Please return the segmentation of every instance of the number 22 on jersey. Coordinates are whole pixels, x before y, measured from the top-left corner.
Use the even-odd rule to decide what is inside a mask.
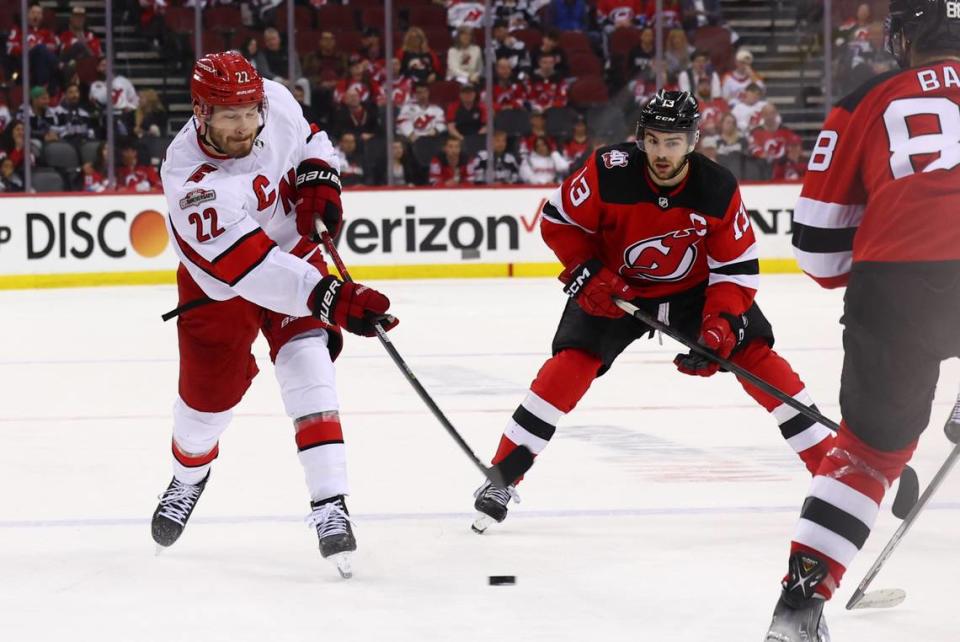
[[[204,209],[202,215],[197,212],[191,213],[188,217],[188,221],[195,226],[197,240],[202,243],[218,237],[226,230],[218,225],[217,211],[212,207]]]

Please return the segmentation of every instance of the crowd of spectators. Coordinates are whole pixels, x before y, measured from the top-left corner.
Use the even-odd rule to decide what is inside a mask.
[[[639,109],[659,86],[696,93],[703,110],[699,150],[746,180],[797,179],[805,172],[801,137],[784,126],[776,105],[766,100],[764,79],[754,68],[751,50],[737,45],[737,34],[725,25],[718,0],[663,0],[664,54],[659,61],[655,55],[654,0],[494,0],[492,114],[486,110],[484,3],[468,0],[396,0],[397,50],[386,53],[381,32],[384,11],[378,2],[311,0],[296,4],[296,56],[289,58],[285,3],[279,0],[205,1],[204,47],[211,50],[237,48],[264,76],[289,86],[307,118],[329,132],[340,150],[344,185],[394,184],[439,186],[489,183],[554,184],[576,169],[597,146],[630,139]],[[169,135],[167,111],[155,90],[139,91],[121,74],[107,91],[102,43],[86,26],[86,9],[75,5],[60,29],[54,13],[34,4],[28,11],[29,110],[17,109],[16,91],[8,91],[8,105],[0,105],[0,192],[21,190],[23,163],[55,167],[66,189],[104,189],[105,105],[112,99],[119,145],[116,160],[119,189],[148,190],[157,187],[156,170]],[[131,0],[122,16],[185,77],[193,56],[191,40],[180,26],[193,19],[192,0],[180,5],[160,0]],[[848,54],[838,60],[840,78],[855,77],[878,65],[875,22],[866,3],[837,28],[837,42]],[[16,90],[22,56],[20,31],[15,25],[9,32],[0,79]],[[395,142],[387,151],[385,133],[387,96],[394,106]],[[75,149],[75,163],[60,159],[65,146]],[[486,151],[486,134],[493,129],[493,162]],[[23,120],[30,120],[30,144],[23,141]],[[386,65],[391,65],[393,80],[388,87]]]

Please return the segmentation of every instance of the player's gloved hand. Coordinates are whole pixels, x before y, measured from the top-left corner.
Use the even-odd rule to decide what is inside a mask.
[[[317,219],[321,219],[331,236],[336,236],[342,223],[341,183],[334,149],[326,134],[315,125],[311,125],[311,134],[307,139],[305,147],[305,158],[298,166],[296,174],[297,200],[296,209],[296,223],[298,233],[315,241],[319,241],[315,223]]]
[[[702,321],[700,337],[697,343],[722,358],[728,358],[736,346],[743,341],[747,318],[743,315],[737,317],[726,312],[718,315],[707,314]],[[678,370],[684,374],[707,377],[716,373],[720,367],[715,361],[692,351],[686,354],[679,354],[675,357],[674,362]]]
[[[612,318],[618,318],[627,314],[615,304],[612,297],[616,297],[628,300],[633,298],[631,288],[617,275],[602,265],[598,259],[591,259],[572,269],[566,269],[559,277],[566,285],[564,292],[576,300],[579,305],[588,315]]]
[[[389,331],[400,322],[397,318],[387,313],[390,303],[387,297],[375,289],[353,282],[344,282],[329,274],[319,282],[311,295],[309,303],[314,316],[327,324],[339,326],[354,334],[365,336],[376,336],[375,324],[379,324],[385,331]]]

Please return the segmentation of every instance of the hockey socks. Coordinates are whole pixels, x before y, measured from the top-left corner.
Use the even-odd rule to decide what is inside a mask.
[[[912,454],[916,444],[896,452],[883,452],[867,446],[842,423],[834,446],[823,459],[814,477],[795,530],[791,547],[791,555],[805,555],[823,560],[829,570],[829,576],[816,586],[816,592],[827,599],[839,585],[845,571],[867,539],[879,511],[879,506],[887,489],[900,474]]]
[[[331,411],[312,414],[294,421],[298,453],[304,472],[311,499],[315,501],[348,493],[345,448],[338,411]]]

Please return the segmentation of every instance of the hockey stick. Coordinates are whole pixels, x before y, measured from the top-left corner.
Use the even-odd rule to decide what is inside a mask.
[[[900,604],[906,597],[906,593],[901,589],[883,589],[867,593],[866,590],[916,520],[919,514],[942,483],[960,457],[960,394],[943,429],[948,439],[953,443],[954,447],[917,502],[889,541],[856,589],[846,605],[847,610],[863,608],[888,608]]]
[[[489,467],[483,464],[425,389],[394,346],[386,332],[378,321],[374,326],[380,341],[393,361],[427,407],[470,460],[484,475],[491,483],[499,488],[505,488],[527,472],[533,463],[533,455],[527,447],[521,445],[516,448],[499,463]],[[327,229],[319,219],[316,226],[324,247],[344,281],[349,282],[353,281],[337,250]]]
[[[805,405],[766,381],[727,359],[721,357],[697,343],[689,340],[673,328],[625,300],[614,298],[616,305],[636,319],[648,326],[672,338],[694,352],[711,360],[737,376],[748,381],[758,388],[812,420],[829,428],[835,432],[839,432],[840,426],[814,409]],[[919,491],[919,484],[915,471],[907,465],[900,478],[893,506],[893,514],[902,520],[916,504]]]

